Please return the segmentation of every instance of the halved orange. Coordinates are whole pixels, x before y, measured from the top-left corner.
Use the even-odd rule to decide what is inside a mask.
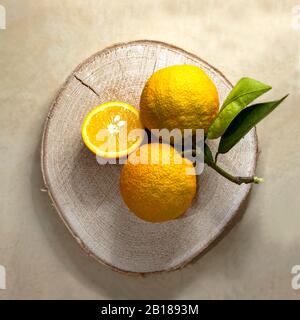
[[[111,101],[96,107],[88,113],[84,120],[82,128],[82,138],[87,148],[97,155],[106,158],[118,158],[123,157],[129,154],[139,147],[143,140],[144,136],[144,131],[139,116],[139,111],[134,107],[126,103],[117,101]]]

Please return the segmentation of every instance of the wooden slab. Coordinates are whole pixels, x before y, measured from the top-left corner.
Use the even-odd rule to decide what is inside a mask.
[[[80,131],[83,118],[91,108],[109,100],[118,100],[130,103],[138,108],[140,94],[147,78],[155,71],[166,66],[180,64],[190,64],[199,66],[211,77],[218,89],[221,103],[231,88],[231,84],[220,72],[198,57],[181,49],[165,43],[143,40],[115,45],[101,51],[80,64],[67,80],[55,99],[46,121],[44,130],[41,157],[42,170],[45,184],[54,205],[63,221],[76,240],[90,256],[118,271],[141,273],[168,271],[182,267],[206,249],[220,236],[236,215],[250,190],[250,185],[238,186],[228,181],[207,167],[199,178],[199,187],[198,194],[192,206],[182,218],[161,224],[153,224],[142,221],[129,212],[122,200],[119,190],[119,177],[121,165],[99,165],[94,157],[83,145]],[[257,144],[256,131],[252,130],[240,143],[225,156],[220,156],[220,164],[234,174],[245,175],[252,175],[256,166]],[[209,145],[213,148],[217,147],[215,142]]]

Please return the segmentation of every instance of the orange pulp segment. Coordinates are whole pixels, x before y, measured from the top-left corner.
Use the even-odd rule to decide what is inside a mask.
[[[126,103],[116,101],[108,102],[96,107],[85,117],[82,128],[82,137],[85,144],[94,154],[106,158],[119,158],[127,155],[139,147],[143,140],[144,136],[144,131],[139,116],[139,111],[134,107]]]

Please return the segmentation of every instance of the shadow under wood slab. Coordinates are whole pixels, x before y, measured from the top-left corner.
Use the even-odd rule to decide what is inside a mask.
[[[140,95],[146,80],[154,71],[167,66],[181,64],[190,64],[199,66],[208,74],[217,87],[221,103],[232,88],[230,82],[217,70],[198,57],[179,48],[161,42],[141,40],[112,46],[94,55],[78,66],[68,79],[54,101],[46,121],[44,130],[41,155],[42,172],[45,184],[53,203],[62,219],[76,240],[89,255],[115,270],[130,273],[148,273],[174,270],[182,267],[209,247],[233,221],[250,190],[250,185],[236,186],[207,167],[198,179],[198,194],[191,207],[182,218],[173,221],[157,224],[148,223],[139,219],[129,212],[120,195],[119,184],[120,165],[99,165],[95,158],[84,146],[81,137],[81,124],[87,112],[95,106],[107,101],[116,100],[127,102],[138,108]],[[219,159],[220,164],[235,175],[253,175],[255,170],[257,151],[257,136],[254,128],[225,156]],[[214,151],[217,143],[213,142],[209,144]]]

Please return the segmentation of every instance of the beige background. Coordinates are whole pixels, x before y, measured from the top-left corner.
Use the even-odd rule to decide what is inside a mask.
[[[0,0],[7,10],[7,30],[0,30],[0,182],[0,263],[7,268],[7,291],[0,291],[0,299],[23,298],[79,298],[90,299],[113,298],[209,298],[300,298],[300,292],[291,288],[291,267],[300,263],[299,157],[300,153],[299,76],[300,64],[299,55],[300,31],[292,28],[292,9],[298,1],[257,0],[253,1],[173,1],[144,1],[22,0]],[[217,67],[233,82],[246,75],[273,85],[274,90],[268,94],[268,98],[278,98],[289,92],[289,100],[258,127],[261,152],[256,173],[265,177],[265,184],[254,187],[245,216],[223,240],[203,257],[182,270],[166,274],[137,277],[121,275],[98,264],[86,256],[72,238],[49,203],[48,196],[40,191],[43,186],[40,170],[39,151],[43,122],[51,102],[58,89],[77,64],[95,52],[113,43],[136,39],[154,39],[172,43],[196,54]]]

